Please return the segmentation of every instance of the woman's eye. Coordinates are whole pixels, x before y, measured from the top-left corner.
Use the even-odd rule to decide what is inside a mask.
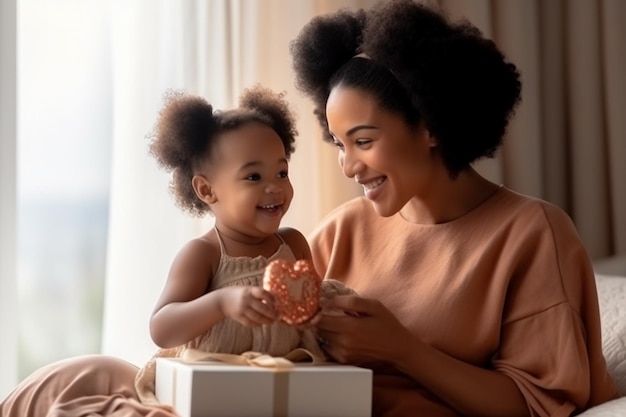
[[[344,145],[340,142],[336,140],[333,140],[333,145],[339,149],[343,149]]]
[[[247,180],[254,181],[259,181],[261,178],[260,174],[256,173],[248,175],[245,179]]]
[[[371,143],[371,140],[369,139],[359,139],[355,142],[357,146],[362,147],[363,147]]]

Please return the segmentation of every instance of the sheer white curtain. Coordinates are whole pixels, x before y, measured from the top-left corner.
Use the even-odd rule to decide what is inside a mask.
[[[1,0],[0,5],[0,399],[4,397],[16,382],[17,378],[17,324],[16,237],[16,130],[17,121],[16,112],[17,107],[16,94],[16,48],[17,44],[16,33],[16,0]]]
[[[172,259],[183,244],[212,226],[212,217],[194,220],[176,208],[168,190],[169,175],[159,171],[147,152],[147,142],[144,138],[154,123],[164,92],[170,88],[177,88],[204,96],[219,109],[235,106],[243,89],[259,83],[278,91],[284,91],[298,116],[299,137],[290,170],[296,196],[283,224],[298,228],[305,234],[310,232],[322,215],[336,204],[332,196],[343,199],[358,192],[352,184],[330,170],[338,169],[332,149],[323,143],[308,101],[294,90],[288,43],[313,15],[338,8],[364,5],[363,1],[328,2],[324,1],[253,0],[173,1],[140,0],[131,2],[114,0],[112,15],[113,48],[114,126],[113,167],[103,343],[103,353],[116,355],[140,365],[156,350],[148,334],[148,320],[154,304],[162,288]],[[326,194],[331,187],[337,192]]]
[[[194,2],[178,2],[145,0],[130,2],[113,0],[111,17],[114,113],[111,195],[103,335],[103,353],[113,354],[139,364],[154,351],[148,332],[149,315],[164,282],[170,263],[180,246],[201,231],[200,222],[187,216],[176,208],[168,190],[169,175],[159,170],[149,155],[146,136],[152,128],[161,105],[164,92],[171,88],[204,94],[225,104],[228,100],[225,87],[228,83],[215,83],[203,91],[199,91],[195,74],[199,57],[191,39],[195,39],[196,19],[200,20]],[[212,23],[223,24],[223,11],[229,4],[225,1],[205,2],[220,17]],[[214,59],[212,69],[219,68],[221,60]]]

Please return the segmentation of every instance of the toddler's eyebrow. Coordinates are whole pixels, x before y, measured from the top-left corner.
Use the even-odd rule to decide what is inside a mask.
[[[254,167],[263,165],[262,161],[250,161],[241,166],[240,171],[242,171]],[[280,165],[280,163],[288,164],[288,160],[284,157],[280,157],[277,161]]]

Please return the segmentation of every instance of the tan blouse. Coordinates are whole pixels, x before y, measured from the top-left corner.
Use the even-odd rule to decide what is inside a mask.
[[[608,374],[601,348],[600,322],[594,276],[588,255],[571,220],[562,210],[546,202],[521,195],[502,187],[490,199],[463,217],[444,224],[422,225],[406,222],[399,214],[386,218],[378,216],[365,198],[357,198],[334,210],[314,231],[310,239],[316,268],[323,277],[338,279],[364,296],[379,299],[409,329],[423,341],[449,355],[480,367],[495,369],[513,379],[526,399],[533,416],[567,416],[616,397],[615,387]],[[458,416],[456,412],[400,371],[374,372],[374,416]]]

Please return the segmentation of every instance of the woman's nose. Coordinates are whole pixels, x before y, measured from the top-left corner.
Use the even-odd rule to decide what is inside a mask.
[[[349,178],[353,178],[357,173],[363,169],[364,165],[361,160],[346,152],[344,152],[339,154],[339,163],[342,168],[344,175]]]

